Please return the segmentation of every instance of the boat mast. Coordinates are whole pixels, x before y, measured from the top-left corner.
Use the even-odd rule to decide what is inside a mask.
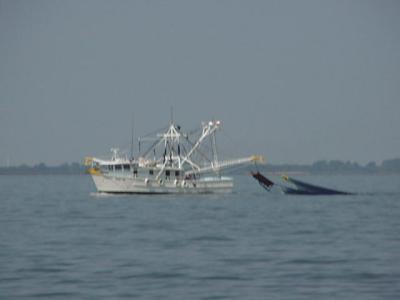
[[[172,119],[172,113],[171,116],[171,124],[167,132],[163,134],[159,134],[158,136],[160,137],[160,142],[164,140],[164,145],[163,164],[160,170],[156,176],[157,181],[162,174],[168,164],[171,164],[171,167],[174,167],[173,164],[177,159],[178,161],[178,167],[180,167],[180,155],[176,156],[174,152],[174,144],[177,144],[179,147],[180,136],[180,132],[178,132],[177,127],[173,124]]]
[[[170,124],[173,125],[174,123],[173,107],[174,106],[171,106],[170,109]]]
[[[133,152],[134,150],[133,151],[134,137],[134,116],[132,113],[131,129],[131,142],[130,157],[132,161],[134,158]]]
[[[211,135],[211,142],[212,146],[213,158],[212,167],[215,168],[216,171],[219,176],[219,167],[218,156],[216,142],[216,137],[215,130]]]

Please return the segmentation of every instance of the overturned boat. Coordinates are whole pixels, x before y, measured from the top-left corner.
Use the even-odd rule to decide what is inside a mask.
[[[294,188],[279,184],[276,184],[259,172],[252,172],[251,174],[259,183],[263,187],[267,190],[271,190],[274,185],[278,185],[284,194],[295,195],[353,195],[353,193],[337,190],[332,189],[311,184],[292,178],[288,176],[284,175],[282,177],[285,181],[290,183],[294,185]]]
[[[193,132],[189,133],[182,131],[181,127],[171,121],[165,132],[152,136],[147,136],[139,139],[139,145],[149,142],[150,146],[136,158],[120,155],[118,149],[112,149],[112,159],[102,159],[94,157],[86,157],[85,164],[88,168],[88,172],[92,177],[98,191],[106,193],[132,193],[153,194],[184,193],[205,193],[230,192],[234,185],[233,178],[221,175],[222,170],[254,162],[262,162],[263,158],[257,155],[231,160],[218,160],[216,141],[216,132],[222,126],[220,121],[203,122],[201,128]]]

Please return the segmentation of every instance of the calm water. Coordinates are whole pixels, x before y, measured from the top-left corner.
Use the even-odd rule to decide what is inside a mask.
[[[238,176],[235,193],[226,195],[168,196],[99,196],[93,193],[94,187],[88,176],[0,176],[0,299],[276,299],[400,299],[400,176],[352,176],[298,177],[312,182],[355,192],[364,191],[362,195],[321,197],[291,196],[265,192],[251,177]]]

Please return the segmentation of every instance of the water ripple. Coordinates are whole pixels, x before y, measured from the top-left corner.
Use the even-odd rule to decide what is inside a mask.
[[[89,176],[49,177],[5,177],[0,179],[0,299],[191,299],[397,299],[400,294],[400,251],[400,209],[398,176],[368,177],[324,178],[329,181],[341,180],[351,186],[359,184],[355,190],[367,190],[371,194],[352,197],[291,197],[265,192],[248,177],[239,178],[236,192],[228,195],[214,195],[150,196],[140,195],[118,196],[89,195],[94,188]],[[24,188],[19,188],[22,180]]]

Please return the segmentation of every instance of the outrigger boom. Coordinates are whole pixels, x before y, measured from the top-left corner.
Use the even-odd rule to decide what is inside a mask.
[[[200,168],[198,170],[194,170],[186,172],[185,173],[186,175],[197,174],[207,173],[212,171],[214,172],[218,172],[226,168],[227,168],[239,165],[251,163],[264,163],[264,158],[260,155],[254,155],[249,157],[238,159],[222,161],[215,165],[214,164],[208,167]]]

